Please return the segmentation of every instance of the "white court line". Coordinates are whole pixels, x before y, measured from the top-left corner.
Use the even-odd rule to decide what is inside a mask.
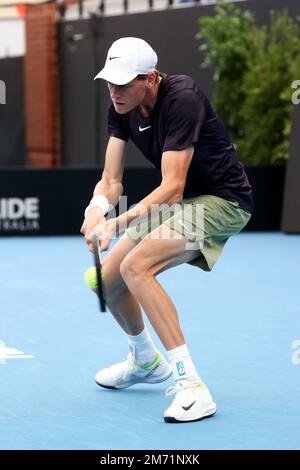
[[[0,342],[0,364],[4,364],[5,363],[7,359],[31,359],[35,357],[32,355],[26,354],[22,351],[15,348],[7,347],[6,346],[4,342]]]

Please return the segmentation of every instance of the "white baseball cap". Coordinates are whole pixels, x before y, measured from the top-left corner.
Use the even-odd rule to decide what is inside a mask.
[[[117,40],[112,44],[108,52],[104,68],[96,75],[94,79],[100,78],[117,85],[123,85],[128,83],[141,74],[146,74],[150,71],[155,69],[158,60],[157,55],[150,45],[142,39],[133,37],[125,37]]]

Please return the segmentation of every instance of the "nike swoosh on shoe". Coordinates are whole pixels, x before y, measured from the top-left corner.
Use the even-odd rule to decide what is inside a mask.
[[[195,401],[190,404],[191,405],[186,406],[182,406],[182,409],[186,411],[187,411],[195,404],[196,400]]]

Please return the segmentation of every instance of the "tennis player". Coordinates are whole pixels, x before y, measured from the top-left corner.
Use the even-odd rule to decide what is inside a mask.
[[[109,137],[103,174],[94,191],[94,196],[85,211],[85,219],[81,230],[91,250],[91,232],[98,230],[102,250],[106,250],[112,238],[128,227],[124,234],[108,254],[103,265],[106,302],[112,314],[127,336],[130,350],[127,360],[99,371],[96,375],[96,383],[105,388],[124,389],[140,382],[154,384],[167,380],[173,374],[174,385],[166,391],[167,396],[175,395],[173,401],[164,413],[165,422],[181,422],[196,421],[216,413],[216,404],[193,362],[180,326],[177,312],[174,304],[156,278],[157,274],[183,263],[189,263],[205,271],[211,271],[229,237],[240,232],[250,219],[252,208],[251,188],[242,165],[223,125],[206,96],[191,77],[182,75],[167,75],[157,71],[157,55],[150,45],[141,38],[126,37],[117,40],[110,47],[104,67],[96,77],[106,81],[111,100],[108,112],[108,129]],[[108,221],[105,217],[110,208],[116,205],[123,192],[122,180],[124,164],[124,149],[130,138],[141,152],[161,173],[161,183],[133,208]],[[166,350],[169,361],[157,350],[144,323],[141,308],[143,309]],[[205,314],[198,302],[199,320]]]

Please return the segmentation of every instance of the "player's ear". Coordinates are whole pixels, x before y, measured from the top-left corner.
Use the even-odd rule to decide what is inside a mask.
[[[157,83],[157,73],[154,69],[153,71],[148,72],[147,80],[148,84],[151,88]]]

